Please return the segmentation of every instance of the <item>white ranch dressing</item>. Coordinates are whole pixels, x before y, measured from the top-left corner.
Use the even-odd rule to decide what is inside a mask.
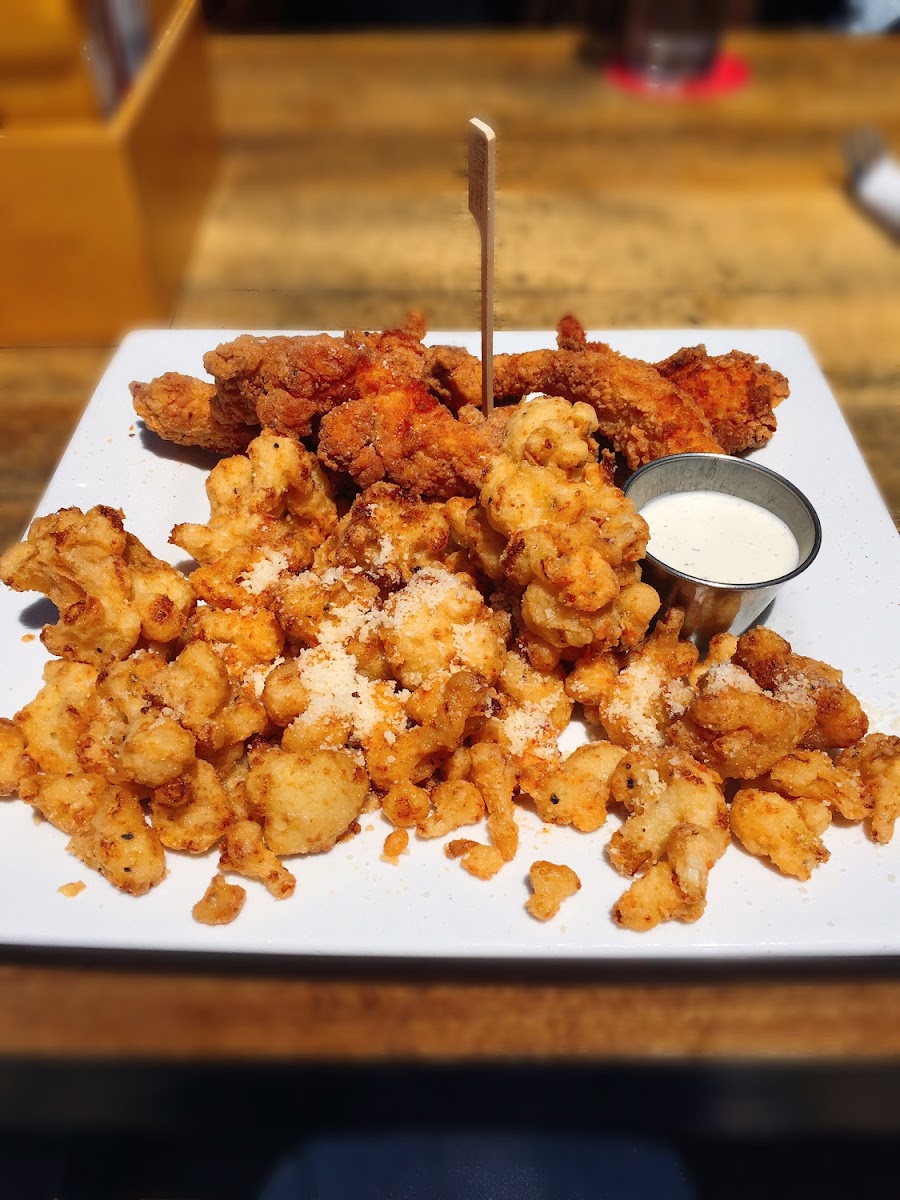
[[[715,582],[739,585],[768,581],[788,573],[799,565],[799,545],[787,524],[772,512],[752,502],[730,494],[707,490],[663,494],[648,501],[640,510],[650,529],[649,553],[666,565],[690,575]]]

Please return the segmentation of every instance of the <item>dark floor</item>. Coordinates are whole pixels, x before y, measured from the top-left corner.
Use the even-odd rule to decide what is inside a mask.
[[[233,1138],[194,1138],[187,1129],[182,1136],[158,1137],[51,1136],[0,1137],[0,1194],[6,1200],[251,1200],[259,1195],[275,1164],[292,1146],[259,1134],[238,1141]],[[831,1137],[791,1139],[680,1139],[671,1143],[699,1200],[803,1200],[848,1200],[851,1196],[870,1200],[896,1200],[900,1192],[897,1170],[897,1141],[889,1138]]]
[[[0,1066],[0,1200],[255,1200],[276,1163],[305,1139],[338,1132],[471,1130],[654,1139],[673,1148],[699,1200],[849,1200],[897,1200],[900,1190],[896,1161],[900,1137],[900,1064],[874,1064],[865,1067],[716,1065],[705,1067],[614,1066],[401,1067],[178,1066],[8,1062]]]

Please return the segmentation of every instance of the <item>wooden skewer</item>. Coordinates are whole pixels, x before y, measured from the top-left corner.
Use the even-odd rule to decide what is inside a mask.
[[[482,371],[482,412],[487,416],[493,411],[493,332],[494,250],[494,219],[496,172],[496,136],[492,128],[477,118],[469,121],[468,156],[468,207],[479,228],[481,243],[481,349]]]

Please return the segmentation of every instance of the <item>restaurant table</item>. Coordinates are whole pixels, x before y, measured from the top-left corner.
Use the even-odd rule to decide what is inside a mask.
[[[498,130],[496,328],[551,329],[569,311],[591,329],[729,327],[798,329],[817,355],[893,516],[900,519],[900,337],[900,248],[856,207],[845,186],[840,140],[854,127],[872,124],[900,152],[900,39],[811,34],[739,34],[727,46],[749,65],[750,83],[728,96],[687,102],[615,91],[575,30],[212,37],[209,44],[222,137],[222,164],[173,315],[175,327],[323,329],[390,326],[419,309],[434,329],[476,328],[479,317],[478,234],[466,207],[466,120],[476,114]],[[900,1062],[900,978],[892,962],[654,969],[378,965],[61,956],[7,951],[0,960],[0,1056],[14,1063],[311,1064],[351,1067],[385,1063],[430,1064],[835,1064],[858,1070]],[[0,349],[0,534],[5,545],[20,535],[112,350],[112,346]]]

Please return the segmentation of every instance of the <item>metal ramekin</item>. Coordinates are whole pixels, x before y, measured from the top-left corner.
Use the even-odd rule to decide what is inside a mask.
[[[663,608],[678,607],[685,611],[684,635],[703,643],[720,631],[738,634],[750,627],[768,607],[783,584],[806,570],[817,556],[821,543],[821,525],[813,506],[798,488],[782,476],[752,461],[724,455],[700,453],[684,453],[655,460],[636,471],[625,484],[624,491],[639,512],[652,499],[664,494],[701,490],[723,492],[752,502],[773,512],[787,524],[799,545],[800,563],[789,573],[756,583],[740,584],[714,581],[686,574],[647,553],[643,566],[643,578],[659,592]]]

